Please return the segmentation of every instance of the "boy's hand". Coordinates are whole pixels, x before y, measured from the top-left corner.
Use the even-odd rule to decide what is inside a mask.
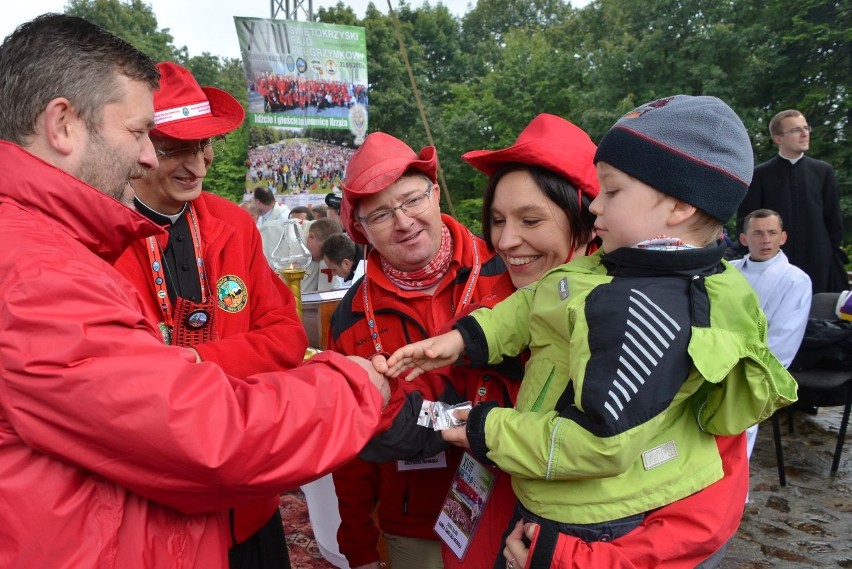
[[[464,343],[461,335],[458,331],[454,330],[447,333],[402,347],[395,352],[386,362],[388,369],[386,374],[391,377],[397,377],[404,369],[413,368],[411,372],[405,377],[406,381],[410,381],[428,371],[449,365],[457,361],[464,351]]]

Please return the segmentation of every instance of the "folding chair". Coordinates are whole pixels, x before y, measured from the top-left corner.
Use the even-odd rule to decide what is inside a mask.
[[[831,369],[816,367],[800,370],[794,370],[795,360],[790,370],[798,385],[798,401],[786,409],[775,413],[772,417],[772,423],[780,485],[786,486],[783,454],[778,413],[785,411],[788,415],[788,431],[793,433],[793,416],[795,412],[814,408],[843,406],[844,410],[839,428],[831,470],[832,476],[837,474],[844,444],[852,405],[852,367],[845,369]],[[817,293],[813,297],[809,318],[836,321],[835,308],[838,298],[838,293]]]

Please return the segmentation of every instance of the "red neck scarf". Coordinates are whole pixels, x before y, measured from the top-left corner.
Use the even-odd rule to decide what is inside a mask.
[[[449,271],[453,248],[453,240],[450,232],[446,225],[442,223],[441,230],[441,241],[439,249],[435,257],[423,268],[409,272],[402,271],[394,267],[382,257],[380,257],[383,271],[390,281],[403,290],[425,290],[439,282]]]

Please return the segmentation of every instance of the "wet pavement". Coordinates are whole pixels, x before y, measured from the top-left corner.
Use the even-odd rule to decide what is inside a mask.
[[[750,503],[746,507],[740,529],[721,565],[721,569],[763,569],[852,568],[852,439],[852,428],[848,431],[837,477],[829,474],[843,408],[821,408],[816,416],[795,413],[794,433],[788,433],[786,413],[782,415],[781,431],[786,469],[787,487],[780,487],[771,425],[768,421],[761,425],[751,463]]]

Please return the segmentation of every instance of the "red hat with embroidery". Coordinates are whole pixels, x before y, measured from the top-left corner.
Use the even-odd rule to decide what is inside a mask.
[[[406,144],[397,138],[381,132],[375,132],[367,136],[364,142],[351,156],[348,163],[343,184],[343,197],[340,214],[341,220],[348,234],[356,243],[368,244],[368,240],[355,226],[355,211],[358,199],[383,191],[397,181],[409,170],[420,171],[436,184],[437,164],[437,153],[435,147],[429,146],[422,149],[418,155]]]
[[[572,123],[558,116],[547,114],[540,114],[527,125],[512,146],[499,150],[476,150],[465,153],[462,157],[465,161],[488,176],[492,176],[501,166],[510,163],[518,163],[542,167],[564,177],[579,190],[591,198],[595,198],[600,190],[594,160],[596,147],[587,133]]]
[[[187,69],[175,63],[163,62],[157,65],[160,72],[159,89],[154,92],[155,127],[150,134],[185,140],[200,140],[228,133],[239,127],[244,120],[245,112],[241,104],[231,95],[225,91],[214,87],[201,87]]]

